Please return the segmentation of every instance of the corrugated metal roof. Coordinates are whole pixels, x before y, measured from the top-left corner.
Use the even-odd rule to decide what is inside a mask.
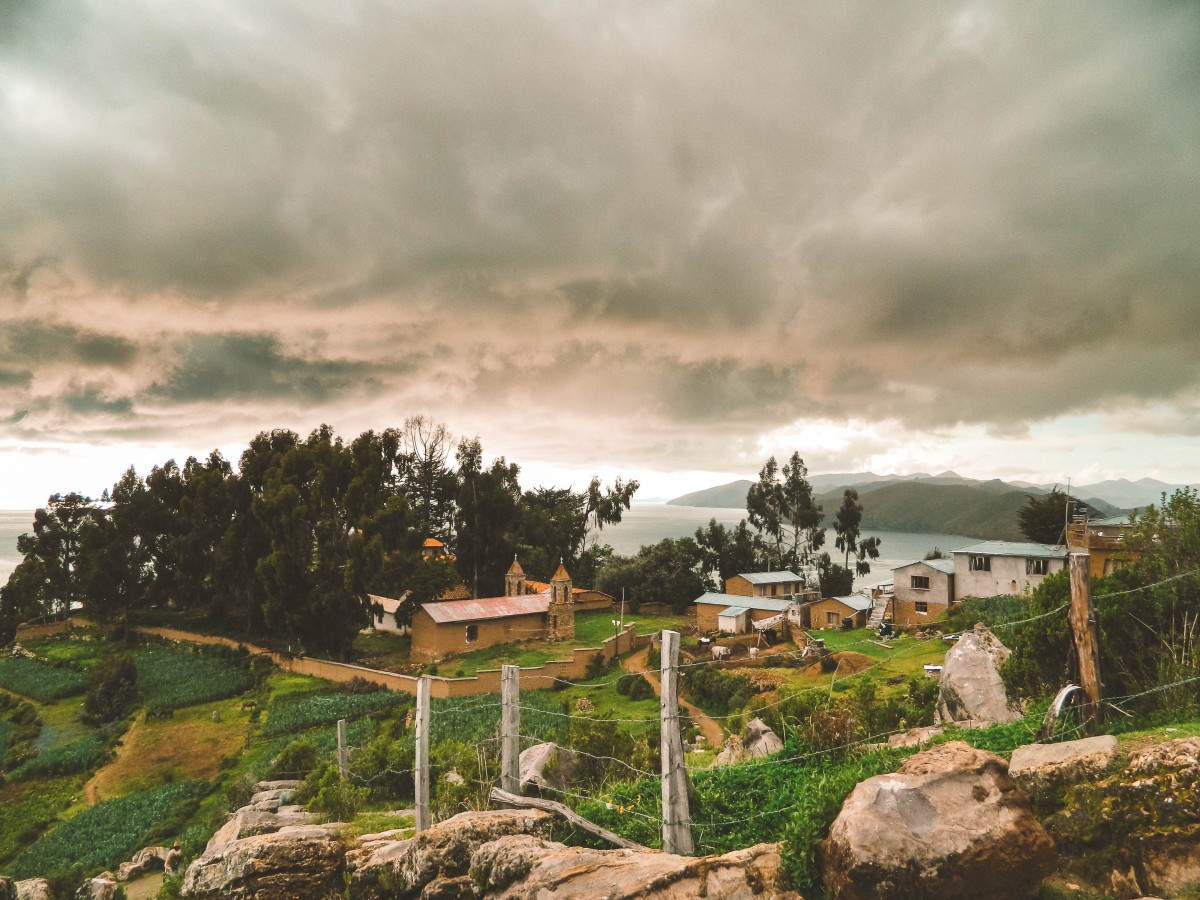
[[[749,611],[746,607],[730,607],[718,613],[718,617],[739,616],[745,614]]]
[[[1130,526],[1129,516],[1126,514],[1102,518],[1090,519],[1087,522],[1088,527],[1099,526],[1109,527],[1116,526]]]
[[[980,543],[957,549],[952,552],[958,554],[1048,558],[1065,558],[1068,552],[1063,548],[1047,544],[1000,541],[985,541]]]
[[[739,573],[739,576],[745,579],[752,584],[757,585],[788,582],[798,582],[802,579],[797,575],[789,570],[781,570],[773,572]]]
[[[725,608],[735,604],[740,607],[762,611],[783,612],[791,605],[790,601],[783,599],[751,597],[710,592],[703,595],[693,602],[697,604],[720,605]]]
[[[402,604],[402,600],[376,595],[368,594],[369,600],[380,605],[386,614],[394,614]]]
[[[549,597],[544,593],[511,597],[500,597],[426,603],[422,607],[431,617],[435,623],[440,624],[502,618],[510,616],[546,613],[549,607]]]
[[[954,564],[953,559],[933,559],[929,560],[921,560],[895,567],[892,571],[897,571],[918,565],[926,565],[938,571],[948,574],[954,574]]]
[[[856,611],[863,611],[868,609],[873,605],[870,599],[861,595],[857,594],[853,595],[829,598],[837,601]]]

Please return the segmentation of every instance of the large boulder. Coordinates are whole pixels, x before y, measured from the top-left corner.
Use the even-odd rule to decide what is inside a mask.
[[[247,837],[207,851],[188,867],[184,878],[183,895],[201,900],[292,900],[301,897],[321,897],[337,895],[345,888],[343,877],[345,847],[337,833],[337,826],[288,826],[272,833]]]
[[[732,735],[727,739],[724,747],[712,763],[711,767],[737,764],[748,759],[765,757],[780,751],[784,746],[783,741],[760,719],[756,718],[747,724],[743,736]]]
[[[383,898],[417,896],[431,882],[468,876],[472,854],[481,845],[501,837],[525,834],[548,839],[553,816],[536,810],[497,810],[461,813],[405,840],[375,840],[361,843],[346,855],[346,866],[350,873],[350,896],[357,898]]]
[[[280,806],[273,810],[255,809],[252,805],[240,809],[217,831],[207,844],[206,852],[235,842],[243,838],[272,833],[283,828],[309,825],[316,821],[316,817],[298,806]]]
[[[584,760],[572,750],[560,747],[552,742],[530,746],[519,754],[518,777],[522,788],[533,787],[560,791],[574,786],[582,776],[584,768]]]
[[[45,879],[35,878],[16,882],[16,900],[54,900],[49,883]]]
[[[1030,893],[1056,866],[1053,842],[1032,814],[1028,799],[1009,775],[1003,758],[953,741],[910,757],[896,774],[876,776],[856,785],[820,848],[825,884],[832,895],[849,900],[872,898],[1015,898]]]
[[[121,864],[118,868],[116,874],[117,880],[123,882],[151,871],[166,870],[168,859],[177,852],[167,847],[147,847],[139,851],[128,861]]]
[[[1073,783],[1085,778],[1094,776],[1108,767],[1114,760],[1118,745],[1117,737],[1110,735],[1092,737],[1053,744],[1031,744],[1020,747],[1013,751],[1009,765],[1009,773],[1027,790],[1032,786]]]
[[[1013,721],[1021,717],[1020,712],[1010,705],[999,672],[999,667],[1011,653],[989,630],[977,625],[975,630],[964,633],[946,654],[940,679],[936,714],[938,722],[973,722],[1000,723]]]
[[[493,900],[549,900],[572,898],[619,897],[623,900],[691,900],[700,896],[712,900],[768,900],[796,895],[779,893],[776,886],[780,875],[780,858],[776,844],[762,844],[720,856],[692,858],[663,853],[638,852],[627,850],[600,850],[571,847],[527,835],[501,838],[480,846],[471,857],[470,872],[477,893]]]

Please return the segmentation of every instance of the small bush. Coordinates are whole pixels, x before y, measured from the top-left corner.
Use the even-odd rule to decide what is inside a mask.
[[[375,693],[386,690],[385,686],[379,683],[367,680],[359,676],[355,676],[343,686],[343,692],[349,694],[366,694]]]
[[[107,655],[98,662],[93,670],[90,685],[84,701],[84,721],[93,725],[106,723],[121,718],[136,699],[137,670],[132,657],[127,653],[116,652]]]
[[[314,769],[306,778],[298,790],[296,797],[297,802],[305,803],[309,810],[328,816],[331,821],[350,821],[365,803],[368,797],[368,791],[364,788],[356,787],[348,780],[342,779],[336,764],[331,763],[320,769]]]
[[[302,737],[289,743],[272,763],[269,773],[270,779],[303,779],[317,766],[317,748],[311,739]]]
[[[616,691],[634,701],[653,698],[655,694],[652,686],[644,676],[638,673],[630,673],[621,677],[616,684]]]

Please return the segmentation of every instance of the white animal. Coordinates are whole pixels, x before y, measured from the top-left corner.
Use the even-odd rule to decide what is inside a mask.
[[[758,658],[758,652],[759,652],[757,647],[749,647],[748,652],[749,658],[754,659]]]
[[[715,645],[712,648],[712,656],[714,660],[720,660],[728,657],[730,653],[730,647]]]

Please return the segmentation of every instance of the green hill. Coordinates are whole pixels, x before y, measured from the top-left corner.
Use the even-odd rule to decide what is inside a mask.
[[[864,507],[863,529],[926,533],[949,533],[987,539],[1024,541],[1018,526],[1017,512],[1027,501],[1028,493],[1015,490],[996,492],[994,485],[933,484],[908,482],[882,486],[860,496]],[[836,490],[818,496],[828,520],[841,503],[842,491]]]
[[[668,501],[666,505],[699,507],[745,509],[747,492],[754,482],[744,479],[683,495]]]

